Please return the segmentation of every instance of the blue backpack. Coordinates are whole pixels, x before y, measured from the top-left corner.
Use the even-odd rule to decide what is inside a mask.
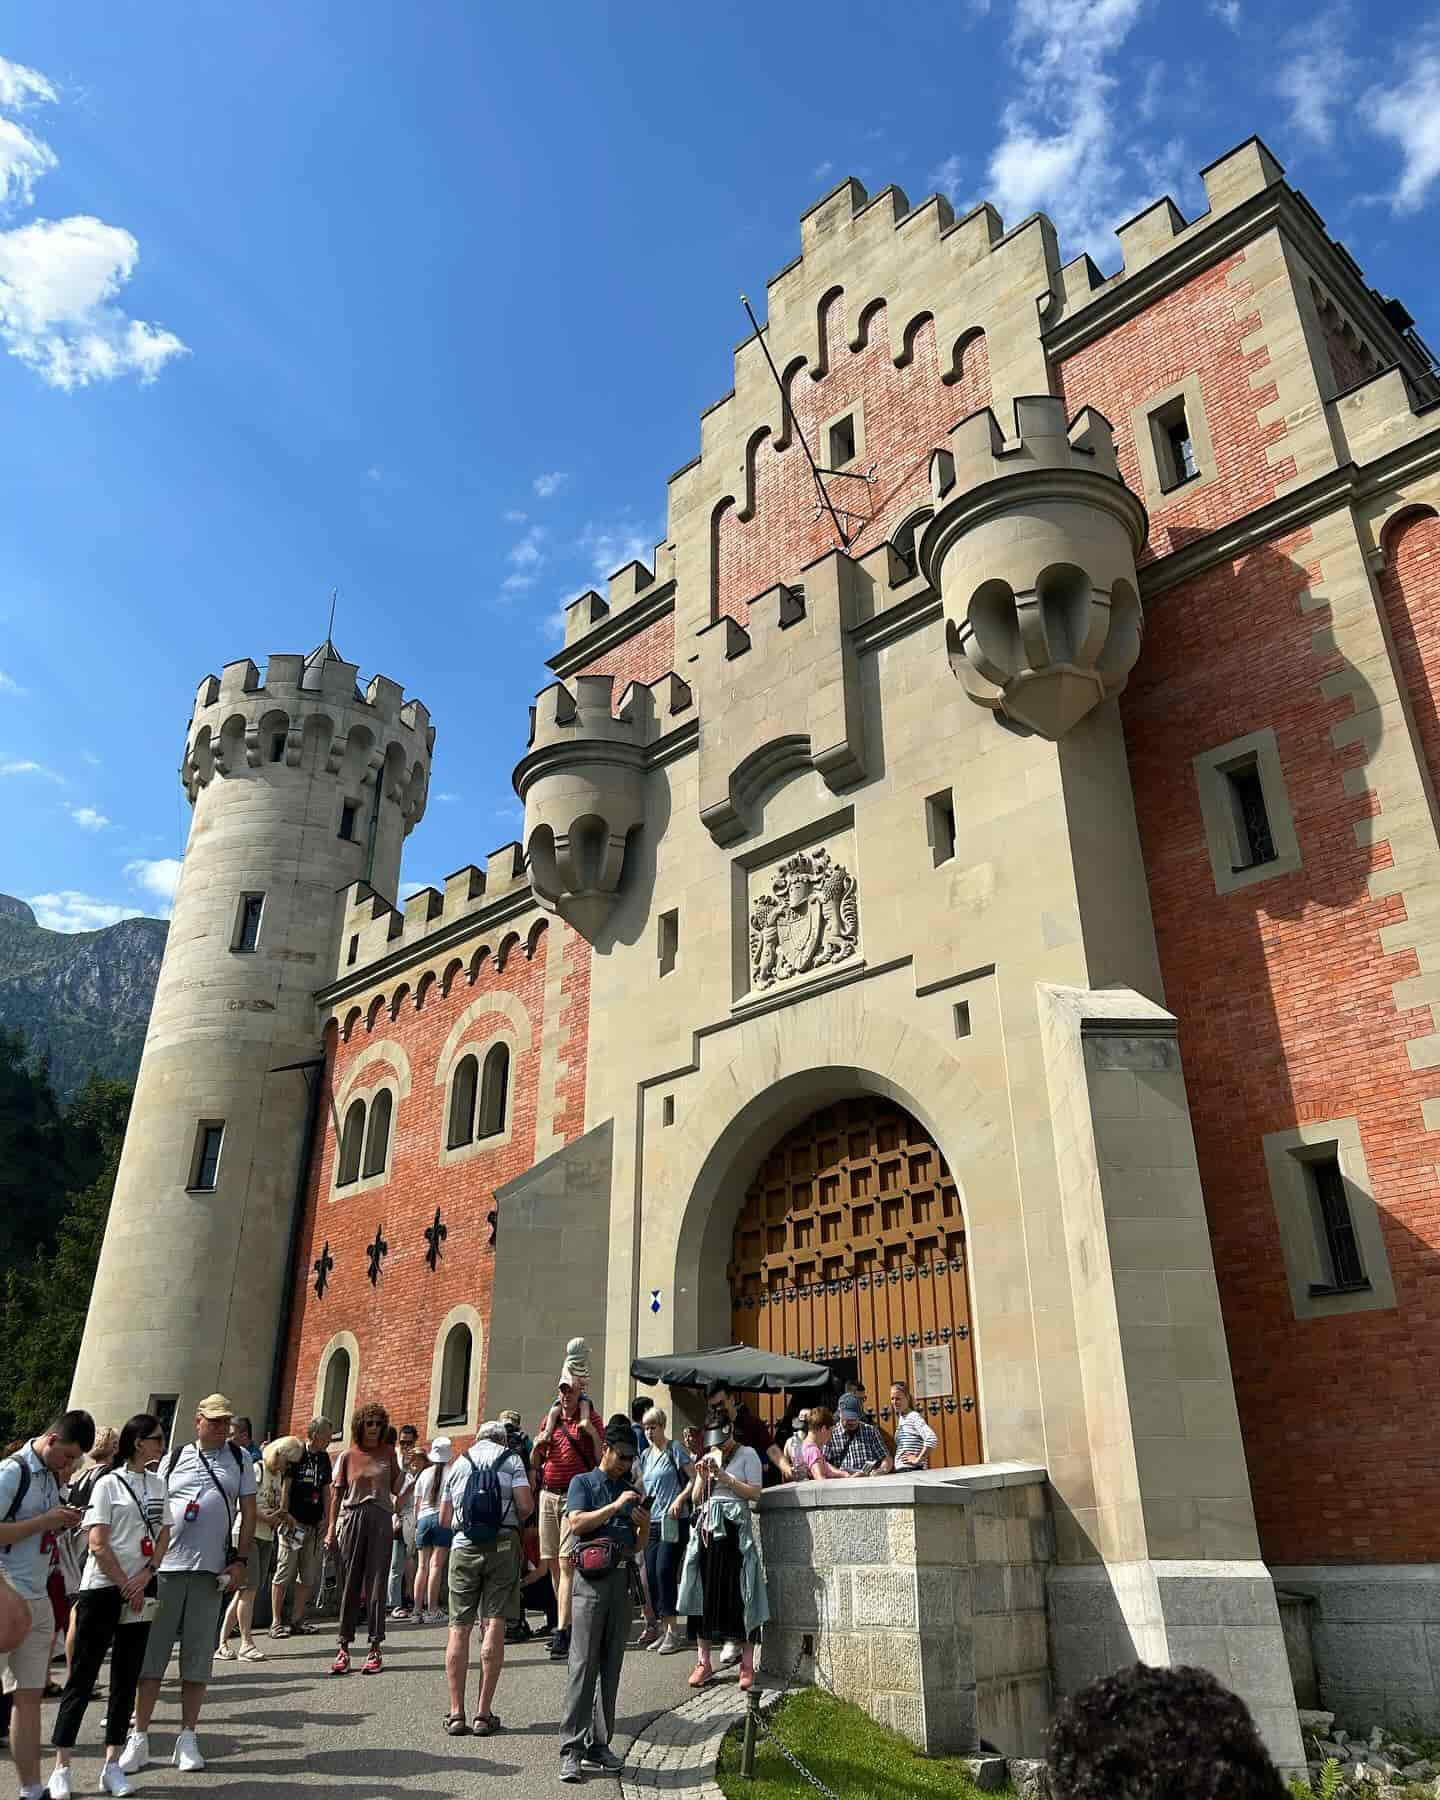
[[[464,1491],[460,1510],[459,1533],[471,1543],[488,1544],[496,1540],[504,1524],[507,1503],[499,1477],[499,1470],[507,1460],[519,1460],[509,1453],[483,1465],[477,1464],[467,1451],[463,1456],[471,1470]]]

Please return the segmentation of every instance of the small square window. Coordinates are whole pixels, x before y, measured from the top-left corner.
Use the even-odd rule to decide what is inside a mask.
[[[233,949],[237,952],[247,953],[255,951],[258,947],[264,904],[264,895],[259,893],[247,893],[240,897],[235,938]]]
[[[1301,865],[1299,845],[1287,798],[1276,734],[1267,727],[1193,759],[1206,841],[1217,893],[1226,894],[1253,883],[1297,870]]]
[[[188,1187],[193,1191],[213,1191],[217,1185],[224,1131],[224,1121],[202,1121],[197,1129],[195,1148]]]
[[[931,848],[933,866],[938,867],[954,858],[956,843],[955,815],[952,788],[927,797],[925,804],[927,836]]]
[[[272,735],[270,750],[270,762],[279,764],[284,758],[287,740],[287,735],[281,731]]]
[[[829,426],[827,451],[829,467],[838,470],[854,459],[857,449],[857,440],[855,416],[851,412]]]
[[[657,947],[658,971],[662,978],[675,968],[678,952],[678,910],[670,910],[660,915],[658,922]]]
[[[342,805],[338,835],[343,840],[354,841],[358,807],[356,803],[347,800]]]
[[[1328,1280],[1311,1284],[1311,1295],[1357,1291],[1370,1286],[1365,1272],[1344,1178],[1337,1155],[1333,1152],[1306,1159],[1306,1172],[1314,1205],[1317,1239]]]
[[[1162,492],[1167,492],[1197,478],[1201,472],[1194,437],[1187,413],[1186,401],[1183,395],[1170,400],[1151,416]]]

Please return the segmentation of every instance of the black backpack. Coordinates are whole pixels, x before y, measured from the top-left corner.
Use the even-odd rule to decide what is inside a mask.
[[[471,1543],[486,1544],[495,1542],[504,1524],[506,1501],[498,1473],[506,1461],[519,1459],[509,1452],[491,1462],[477,1464],[467,1451],[463,1457],[471,1469],[461,1502],[459,1532]]]

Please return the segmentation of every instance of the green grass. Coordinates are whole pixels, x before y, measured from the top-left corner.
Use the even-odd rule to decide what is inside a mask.
[[[844,1800],[981,1800],[956,1757],[925,1757],[901,1736],[875,1723],[860,1709],[814,1688],[796,1691],[765,1717],[769,1727],[803,1763]],[[743,1726],[736,1728],[725,1738],[718,1764],[718,1782],[728,1800],[782,1800],[788,1796],[817,1794],[762,1735],[758,1741],[755,1779],[746,1782],[739,1774]]]

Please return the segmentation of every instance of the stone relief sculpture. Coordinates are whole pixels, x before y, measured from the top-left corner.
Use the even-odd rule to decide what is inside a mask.
[[[858,902],[856,881],[842,865],[834,862],[826,849],[795,854],[781,863],[773,878],[770,892],[759,895],[750,915],[750,946],[752,987],[760,989],[824,965],[844,961],[858,950]]]

